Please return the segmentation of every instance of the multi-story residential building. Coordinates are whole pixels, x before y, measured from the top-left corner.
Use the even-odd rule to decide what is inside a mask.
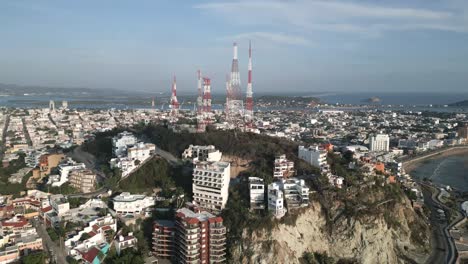
[[[275,182],[268,185],[268,210],[271,211],[276,218],[280,218],[284,216],[286,212],[286,210],[284,207],[284,195],[278,183]]]
[[[137,243],[137,238],[133,236],[133,232],[129,232],[127,236],[119,235],[118,238],[114,242],[117,254],[120,255],[120,254],[124,249],[136,247]]]
[[[138,160],[143,161],[150,157],[154,152],[156,148],[154,144],[150,143],[146,143],[140,142],[139,143],[133,146],[128,148],[127,153],[127,157],[133,160]]]
[[[250,208],[254,210],[257,209],[264,209],[265,207],[265,187],[263,179],[256,177],[249,177],[249,182],[250,204]]]
[[[379,134],[375,135],[371,135],[369,138],[369,147],[371,151],[378,152],[388,152],[389,150],[389,146],[390,140],[389,135],[385,134]]]
[[[327,150],[323,149],[318,146],[311,146],[309,147],[299,146],[298,151],[298,157],[301,159],[305,160],[305,161],[313,166],[320,168],[327,165]]]
[[[175,225],[174,221],[162,220],[156,220],[153,226],[153,254],[156,258],[161,259],[172,259],[174,255],[174,243]]]
[[[60,176],[58,180],[58,181],[51,182],[49,178],[49,182],[53,185],[51,186],[60,186],[67,182],[68,180],[69,173],[74,170],[76,170],[85,169],[86,167],[84,163],[78,163],[74,161],[70,159],[66,162],[58,165],[58,168]]]
[[[224,209],[228,199],[228,192],[230,177],[230,163],[226,162],[200,162],[195,164],[195,167],[193,173],[193,200],[196,205],[205,210],[217,213]]]
[[[82,254],[89,249],[98,246],[102,247],[103,243],[108,245],[108,241],[110,241],[117,230],[117,220],[111,216],[107,215],[90,221],[86,227],[65,241],[64,244],[67,250],[68,254],[72,257],[77,260],[82,259],[85,254]],[[82,235],[87,234],[84,236]]]
[[[468,123],[465,123],[459,127],[457,133],[458,133],[458,137],[464,139],[468,139]]]
[[[43,245],[42,240],[39,236],[34,228],[29,228],[18,232],[3,232],[0,241],[0,263],[15,263],[19,262],[20,256],[36,251],[43,250]]]
[[[56,153],[58,154],[46,154],[39,157],[39,164],[38,168],[34,169],[33,172],[33,177],[36,178],[40,178],[44,176],[48,175],[51,173],[51,169],[56,167],[65,159],[65,155],[61,153]]]
[[[223,154],[212,145],[204,146],[197,146],[191,145],[186,149],[185,149],[182,155],[183,160],[184,159],[191,159],[194,161],[192,162],[206,161],[213,162],[220,161]]]
[[[290,178],[288,179],[283,179],[281,182],[281,188],[284,194],[284,198],[286,199],[286,204],[289,209],[308,205],[309,201],[309,187],[305,186],[305,181],[295,178]]]
[[[28,229],[32,227],[28,220],[21,215],[17,215],[9,219],[6,219],[0,222],[0,231],[4,231],[8,230],[15,231],[19,231]]]
[[[127,152],[127,148],[130,146],[134,145],[137,143],[137,139],[132,133],[126,131],[119,133],[117,136],[112,139],[113,151],[115,155],[115,156],[119,157]]]
[[[70,208],[70,205],[67,198],[63,195],[61,194],[57,194],[55,195],[51,195],[49,199],[50,205],[52,206],[53,210],[58,216],[59,217],[61,217],[65,215],[69,212]]]
[[[131,194],[128,192],[124,192],[113,198],[114,209],[118,215],[125,215],[129,214],[133,215],[138,214],[144,214],[147,208],[154,206],[155,202],[154,198],[149,196],[136,194]]]
[[[294,162],[291,161],[286,158],[286,155],[282,154],[284,155],[277,156],[274,162],[274,178],[287,178],[293,176],[295,172],[294,169]]]
[[[95,190],[96,175],[92,170],[86,169],[79,169],[81,170],[76,170],[72,171],[69,175],[69,181],[71,186],[79,190],[84,193],[86,193],[91,192]]]
[[[226,260],[226,230],[221,217],[217,217],[205,211],[196,213],[191,210],[186,208],[183,208],[176,211],[175,233],[174,263],[224,263]]]

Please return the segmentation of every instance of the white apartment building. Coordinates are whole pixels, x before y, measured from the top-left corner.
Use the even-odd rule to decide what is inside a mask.
[[[127,149],[127,157],[133,160],[138,160],[143,161],[150,157],[154,152],[156,148],[154,144],[148,143],[139,142],[139,143]]]
[[[327,151],[318,147],[319,146],[311,146],[309,147],[299,146],[298,151],[298,156],[299,158],[304,160],[308,163],[316,167],[320,168],[327,165]]]
[[[110,164],[111,168],[117,168],[121,169],[122,173],[122,178],[126,177],[134,170],[138,167],[145,161],[150,158],[151,158],[154,153],[156,148],[154,144],[140,142],[135,145],[130,147],[125,151],[121,152],[119,157],[111,159]]]
[[[106,236],[113,233],[117,232],[117,220],[108,214],[107,216],[102,217],[98,218],[89,222],[87,227],[82,230],[72,237],[66,240],[64,243],[69,255],[77,260],[80,259],[81,253],[93,247],[101,244],[106,242]],[[84,240],[80,240],[83,234],[88,234],[88,238]]]
[[[390,137],[386,134],[376,134],[378,135],[373,135],[369,137],[369,147],[371,151],[380,152],[388,152],[389,150]]]
[[[219,161],[221,160],[222,154],[220,151],[215,149],[215,146],[211,145],[205,146],[194,145],[190,145],[187,149],[185,149],[182,155],[183,160],[184,159],[192,159],[194,163],[195,162],[204,161],[214,162]]]
[[[281,188],[284,194],[284,198],[286,199],[288,208],[308,205],[309,201],[309,187],[305,186],[305,181],[295,178],[288,179],[283,179],[281,182]]]
[[[66,163],[60,164],[58,165],[59,175],[60,173],[60,178],[59,180],[54,182],[49,182],[54,186],[60,186],[67,182],[68,182],[68,177],[70,172],[74,170],[81,170],[86,168],[85,164],[83,163],[78,163],[74,161],[70,158]]]
[[[114,154],[118,157],[126,153],[128,147],[136,144],[137,143],[137,139],[132,133],[125,131],[120,133],[112,139],[113,150]]]
[[[193,200],[195,204],[205,210],[217,213],[224,209],[228,199],[228,191],[230,179],[230,163],[226,162],[210,162],[206,161],[196,163],[193,173]]]
[[[133,214],[131,215],[139,214],[143,214],[148,207],[154,206],[155,202],[155,198],[144,195],[135,194],[131,194],[128,192],[124,192],[119,195],[113,198],[113,202],[114,208],[117,214],[122,215]]]
[[[59,218],[66,215],[69,212],[70,208],[69,202],[65,196],[61,194],[56,194],[58,195],[51,195],[49,199],[50,204],[53,210],[57,215]]]
[[[294,169],[294,162],[291,161],[286,158],[286,155],[282,154],[284,155],[277,156],[274,162],[274,168],[273,177],[276,178],[287,178],[293,176],[295,172]]]
[[[286,210],[284,206],[284,195],[278,183],[275,182],[268,185],[268,210],[272,212],[275,217],[279,219],[280,218],[284,216],[286,212]]]
[[[253,209],[263,209],[265,208],[264,201],[265,191],[265,187],[263,179],[256,177],[250,177],[248,178],[249,182],[250,204],[250,208]]]

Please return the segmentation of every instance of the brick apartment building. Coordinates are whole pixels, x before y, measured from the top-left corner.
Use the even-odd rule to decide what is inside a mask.
[[[168,221],[156,221],[154,226],[153,241],[153,253],[157,258],[166,259],[170,259],[175,263],[226,263],[226,230],[221,217],[217,217],[205,211],[199,212],[195,212],[186,208],[177,210],[174,222]]]

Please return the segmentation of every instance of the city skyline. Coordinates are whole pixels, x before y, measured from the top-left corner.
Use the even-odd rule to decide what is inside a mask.
[[[247,82],[248,44],[252,40],[254,93],[277,93],[289,88],[295,92],[354,91],[412,91],[417,92],[432,91],[463,92],[468,81],[468,72],[466,68],[468,31],[468,5],[462,1],[427,2],[421,1],[382,3],[378,4],[366,1],[198,1],[179,3],[168,1],[128,3],[121,1],[82,1],[78,3],[51,1],[5,1],[0,4],[0,32],[6,41],[0,42],[0,58],[3,62],[0,71],[0,83],[61,87],[113,88],[127,90],[170,92],[172,75],[177,75],[179,92],[196,94],[197,85],[197,69],[212,80],[213,94],[222,93],[232,57],[232,42],[239,44],[239,66],[242,92],[245,97]]]

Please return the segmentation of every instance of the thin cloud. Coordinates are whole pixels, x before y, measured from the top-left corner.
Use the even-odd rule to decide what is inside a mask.
[[[243,33],[223,38],[224,39],[230,39],[228,40],[237,39],[242,39],[258,41],[264,41],[272,43],[285,44],[289,45],[310,46],[312,43],[304,37],[285,34],[281,33],[261,32],[246,32],[248,33]]]
[[[356,34],[366,36],[378,36],[386,31],[431,30],[458,32],[464,33],[468,31],[468,25],[462,21],[467,21],[467,13],[459,11],[468,9],[466,4],[460,4],[458,9],[448,5],[444,8],[436,10],[421,8],[413,8],[377,5],[372,5],[355,2],[308,0],[282,1],[277,0],[267,1],[248,1],[240,0],[228,2],[209,2],[194,6],[194,8],[213,13],[236,23],[248,25],[256,25],[279,28],[283,31],[290,29],[303,32],[320,31],[326,31],[338,33]]]

